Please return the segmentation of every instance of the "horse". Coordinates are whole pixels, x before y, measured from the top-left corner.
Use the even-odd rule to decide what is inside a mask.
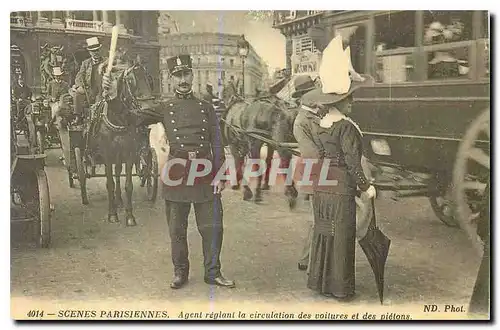
[[[228,108],[221,125],[223,134],[235,161],[237,171],[236,175],[238,183],[232,189],[238,190],[243,177],[242,169],[246,154],[251,159],[260,159],[260,150],[265,142],[261,139],[249,136],[249,132],[277,142],[293,142],[293,125],[294,115],[289,111],[284,101],[271,94],[256,99],[251,102],[247,102],[241,99],[229,103]],[[257,203],[262,201],[262,190],[269,190],[269,176],[274,150],[278,153],[283,163],[287,168],[293,155],[288,149],[277,147],[272,143],[267,143],[266,168],[264,183],[262,186],[262,174],[257,176],[257,184],[255,197],[247,182],[243,182],[243,200],[248,201],[253,198]],[[285,184],[285,194],[288,198],[290,208],[294,208],[298,194],[292,179],[291,184]]]
[[[118,74],[113,77],[114,83],[110,97],[95,104],[91,109],[89,126],[86,134],[88,143],[86,151],[94,163],[97,158],[101,158],[105,167],[106,184],[108,195],[108,223],[118,223],[117,207],[122,206],[123,202],[121,195],[120,177],[125,163],[125,190],[126,194],[125,205],[125,226],[136,226],[136,221],[133,212],[132,198],[133,188],[132,173],[133,165],[137,166],[138,153],[140,140],[145,138],[141,132],[136,114],[140,106],[140,101],[154,98],[152,94],[152,87],[145,68],[138,65],[133,65],[119,70]],[[115,171],[115,181],[113,177],[113,164]]]

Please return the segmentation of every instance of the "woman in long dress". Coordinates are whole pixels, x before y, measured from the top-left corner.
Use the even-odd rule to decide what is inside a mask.
[[[371,185],[363,172],[362,163],[362,135],[357,125],[348,116],[353,101],[352,93],[360,87],[372,85],[374,81],[372,77],[364,75],[357,77],[357,81],[351,81],[353,75],[348,74],[349,61],[340,41],[333,39],[332,44],[333,50],[328,49],[324,52],[333,56],[327,58],[332,62],[332,75],[323,75],[321,79],[323,86],[304,95],[302,99],[303,107],[318,114],[321,120],[312,125],[313,131],[312,137],[320,155],[319,165],[313,170],[312,178],[313,184],[314,234],[311,249],[311,258],[309,275],[307,284],[309,288],[322,294],[342,300],[348,300],[354,296],[355,287],[356,196],[358,187],[361,192],[361,197],[366,200],[375,196],[375,188]],[[342,64],[346,67],[338,69]]]

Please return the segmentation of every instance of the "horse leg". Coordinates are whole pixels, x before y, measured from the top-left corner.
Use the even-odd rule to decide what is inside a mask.
[[[254,201],[257,202],[261,202],[262,200],[262,179],[263,175],[259,174],[257,177],[256,192]],[[263,144],[259,142],[256,142],[253,146],[250,153],[251,157],[251,158],[260,160],[260,151],[262,147]]]
[[[233,185],[232,188],[233,190],[237,190],[240,188],[240,184],[242,177],[242,169],[243,161],[238,150],[238,149],[235,145],[231,144],[230,144],[229,148],[234,160],[235,167],[236,171],[236,177],[237,181],[236,185]]]
[[[262,190],[268,190],[270,189],[269,184],[269,176],[271,168],[272,161],[275,149],[274,148],[274,147],[268,145],[266,157],[266,169],[265,174],[264,183],[262,187]]]
[[[134,164],[131,157],[125,164],[126,180],[125,186],[126,196],[126,202],[125,206],[126,214],[126,226],[135,226],[136,224],[135,218],[133,214],[132,195],[133,191],[132,170]]]
[[[108,161],[107,160],[105,164],[105,168],[106,180],[107,180],[106,184],[108,195],[108,222],[112,223],[116,223],[120,221],[119,220],[117,214],[117,210],[114,199],[114,190],[115,186],[114,181],[112,170],[113,169],[112,164],[112,163]]]
[[[121,194],[121,182],[122,164],[121,159],[117,159],[117,163],[115,165],[115,193],[115,201],[117,208],[119,208],[123,206],[123,202]]]
[[[290,209],[294,209],[296,205],[296,201],[298,196],[298,192],[295,186],[295,183],[292,177],[292,181],[290,185],[286,184],[286,180],[285,183],[285,196],[287,197]],[[287,154],[282,157],[282,167],[289,168],[292,156]],[[294,173],[290,174],[288,175],[294,175],[292,174]],[[286,179],[288,182],[287,178]]]
[[[248,183],[243,180],[245,168],[246,165],[244,160],[245,156],[248,152],[249,149],[250,151],[249,145],[245,144],[245,145],[240,151],[240,161],[238,162],[238,166],[240,169],[242,173],[241,173],[243,189],[243,199],[244,201],[248,201],[252,199],[253,197],[253,193],[250,188],[249,189]],[[249,141],[248,144],[250,143]]]

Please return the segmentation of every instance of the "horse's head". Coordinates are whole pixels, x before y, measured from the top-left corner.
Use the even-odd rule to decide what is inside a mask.
[[[112,73],[112,88],[111,99],[120,104],[121,111],[135,113],[142,107],[141,103],[155,98],[153,92],[152,79],[145,68],[142,65],[130,63],[132,64],[119,65],[114,69],[114,73]]]

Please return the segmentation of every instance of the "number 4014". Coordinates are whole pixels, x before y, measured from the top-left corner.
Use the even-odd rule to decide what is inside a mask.
[[[30,310],[27,314],[28,317],[42,317],[44,316],[44,312],[39,310]]]

